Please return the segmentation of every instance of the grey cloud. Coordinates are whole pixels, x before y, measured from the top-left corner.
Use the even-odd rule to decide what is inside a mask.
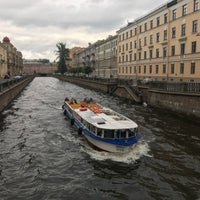
[[[90,39],[98,40],[103,38],[97,38],[98,35],[105,35],[105,37],[111,32],[113,33],[123,26],[126,25],[127,21],[131,21],[141,16],[147,12],[166,2],[166,0],[145,0],[141,1],[125,0],[49,0],[4,0],[0,2],[0,36],[3,37],[7,34],[13,38],[15,38],[14,44],[18,49],[26,52],[31,51],[34,55],[39,54],[46,55],[46,51],[51,51],[53,56],[56,43],[60,41],[65,42],[71,47],[74,45],[78,46],[86,45],[90,42],[95,42]],[[77,32],[82,33],[77,36]]]

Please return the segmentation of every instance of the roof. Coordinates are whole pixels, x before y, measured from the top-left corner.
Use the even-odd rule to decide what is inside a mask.
[[[81,107],[78,101],[78,105],[74,106],[69,105],[73,110],[73,107],[74,107],[74,110],[78,115],[89,123],[93,125],[98,128],[103,129],[113,129],[111,130],[120,129],[132,129],[138,127],[136,123],[128,118],[116,112],[111,109],[104,107],[100,106],[99,104],[95,104],[95,103],[85,105],[85,109],[81,109]]]

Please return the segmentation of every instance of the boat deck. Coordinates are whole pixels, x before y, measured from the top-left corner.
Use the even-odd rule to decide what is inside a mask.
[[[78,101],[74,100],[72,101],[67,101],[67,102],[71,107],[73,110],[78,109],[82,109],[86,108],[84,109],[89,109],[94,112],[98,110],[100,111],[102,108],[101,106],[96,103],[92,102],[87,102],[83,100]]]
[[[98,104],[93,101],[77,100],[79,101],[73,100],[69,100],[65,102],[71,109],[83,119],[84,119],[95,126],[99,128],[110,129],[124,129],[133,128],[137,127],[137,124],[131,120],[124,116],[118,113],[117,113],[110,109],[102,106]]]

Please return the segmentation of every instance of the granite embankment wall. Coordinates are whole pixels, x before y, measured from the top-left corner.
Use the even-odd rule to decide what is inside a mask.
[[[182,113],[185,115],[194,116],[200,118],[200,93],[191,93],[183,92],[185,93],[175,92],[171,92],[162,90],[158,90],[147,87],[138,87],[141,92],[141,97],[142,101],[148,102],[148,105],[155,107],[161,108],[162,109],[166,109],[180,113]],[[90,80],[71,77],[61,76],[55,76],[58,78],[62,80],[70,82],[78,85],[84,87],[111,94],[131,100],[137,100],[134,95],[134,92],[131,93],[130,87],[126,86],[123,86],[120,84],[104,82],[96,80]],[[138,101],[139,103],[139,98]]]
[[[6,108],[9,106],[9,105],[20,93],[34,78],[33,76],[29,76],[31,77],[27,77],[22,80],[21,80],[18,82],[6,88],[2,91],[0,93],[0,112],[1,112]]]

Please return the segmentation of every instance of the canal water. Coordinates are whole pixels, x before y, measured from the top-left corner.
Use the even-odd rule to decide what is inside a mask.
[[[189,121],[181,116],[174,115],[166,111],[161,111],[150,108],[145,108],[139,105],[133,105],[118,98],[86,89],[80,87],[54,78],[46,77],[39,77],[34,79],[31,83],[12,104],[10,108],[6,110],[1,114],[0,125],[0,200],[50,200],[77,199],[98,200],[105,199],[128,200],[137,199],[135,200],[173,199],[177,200],[188,199],[195,200],[200,199],[200,124]],[[141,140],[135,147],[132,152],[122,156],[109,153],[101,152],[96,151],[90,148],[84,138],[78,135],[76,127],[71,127],[69,122],[63,114],[61,107],[65,97],[77,97],[75,98],[91,97],[102,105],[109,107],[125,115],[138,123],[141,136]]]

